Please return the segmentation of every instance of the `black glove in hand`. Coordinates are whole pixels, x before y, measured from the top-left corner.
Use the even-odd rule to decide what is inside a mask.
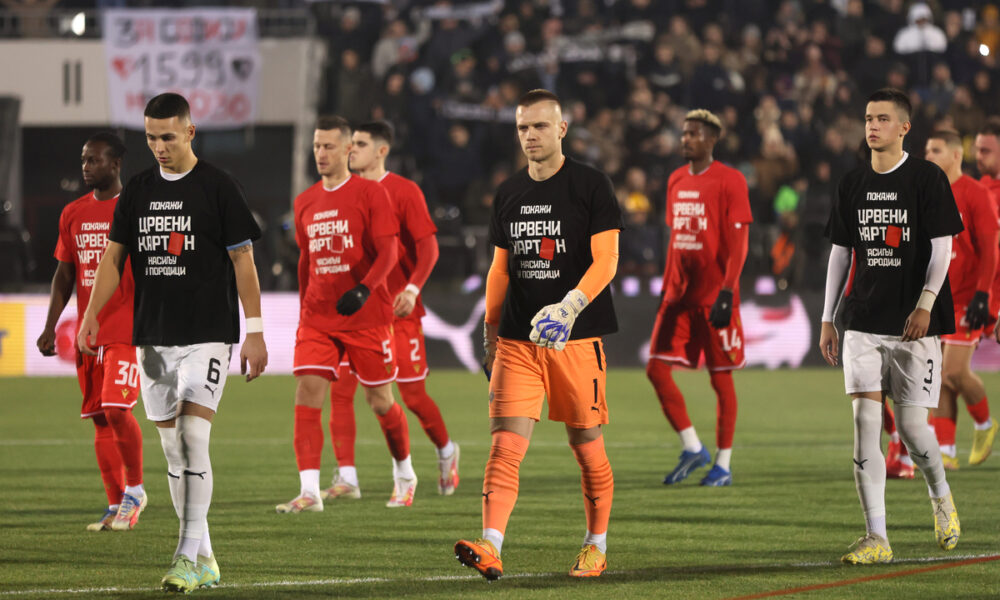
[[[343,294],[336,304],[336,309],[339,314],[346,316],[352,315],[359,311],[368,299],[371,291],[363,284],[360,284]]]
[[[989,302],[989,293],[982,291],[976,291],[966,310],[965,318],[971,331],[985,326],[990,317]]]
[[[710,311],[709,320],[712,326],[717,329],[723,329],[729,326],[732,317],[733,297],[733,292],[729,290],[721,289]]]

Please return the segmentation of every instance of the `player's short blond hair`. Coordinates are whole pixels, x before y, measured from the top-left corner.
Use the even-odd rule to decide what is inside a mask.
[[[685,117],[685,121],[695,121],[700,122],[711,127],[717,136],[721,135],[723,128],[722,123],[718,116],[706,109],[695,109],[688,112]]]

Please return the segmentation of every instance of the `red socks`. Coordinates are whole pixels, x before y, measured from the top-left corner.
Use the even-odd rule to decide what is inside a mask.
[[[737,416],[737,400],[731,371],[710,372],[710,382],[717,395],[717,416],[716,437],[717,449],[727,449],[732,447],[735,429],[735,424]]]
[[[883,402],[883,428],[886,433],[890,435],[896,433],[896,429],[894,413],[888,402]]]
[[[125,469],[125,481],[128,486],[137,486],[143,484],[143,453],[141,429],[131,410],[115,408],[109,408],[104,411],[105,417],[113,433],[115,445]]]
[[[340,378],[336,381],[332,382],[330,388],[331,412],[329,426],[333,448],[339,466],[355,466],[355,458],[356,426],[354,407],[354,397],[357,386],[356,376],[350,373],[348,369],[341,367]]]
[[[933,417],[932,423],[939,446],[951,446],[955,445],[956,435],[956,421],[946,417]]]
[[[684,397],[674,381],[672,375],[672,366],[665,362],[651,358],[647,365],[647,375],[651,382],[659,399],[663,412],[675,431],[681,431],[692,426],[690,419],[687,412]]]
[[[495,529],[503,534],[517,499],[519,484],[519,467],[527,451],[529,440],[517,434],[502,430],[492,434],[492,443],[485,471],[482,496],[483,528]]]
[[[402,409],[398,403],[394,403],[390,409],[383,415],[377,415],[381,427],[391,454],[395,460],[402,460],[410,456],[408,424]]]
[[[322,409],[299,405],[295,405],[294,443],[297,465],[299,471],[314,469],[319,470],[323,443],[323,436],[321,420]]]
[[[436,448],[443,448],[450,439],[444,422],[438,407],[431,397],[426,393],[424,379],[412,382],[396,382],[404,404],[417,416],[424,430]]]
[[[114,439],[114,434],[104,415],[97,415],[92,418],[95,428],[94,445],[98,464],[108,500],[109,505],[116,505],[120,503],[125,486],[124,482],[123,463]]]
[[[606,452],[603,437],[583,444],[575,445],[571,444],[571,448],[581,469],[581,478],[588,531],[593,534],[601,534],[607,532],[612,502],[614,485],[612,472]]]
[[[987,398],[985,396],[975,404],[966,404],[969,413],[973,418],[977,424],[982,424],[990,422],[990,413]]]

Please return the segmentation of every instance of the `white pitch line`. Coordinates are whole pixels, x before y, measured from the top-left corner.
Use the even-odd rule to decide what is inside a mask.
[[[407,579],[374,577],[366,578],[352,578],[236,583],[220,584],[217,589],[255,589],[281,587],[324,586],[394,583],[410,583],[449,581],[480,580],[479,575],[443,575]],[[98,588],[60,588],[0,591],[0,597],[8,597],[32,595],[62,595],[104,593],[135,593],[152,591],[156,588],[147,587],[135,588],[100,587]],[[780,563],[760,565],[708,565],[692,567],[688,571],[699,572],[743,567],[755,569],[801,569],[840,566],[840,562],[828,561],[824,562]],[[982,558],[1000,558],[1000,554],[976,554],[895,559],[892,564],[951,562]],[[566,577],[564,572],[557,573],[525,573],[506,575],[502,579]],[[636,570],[608,570],[606,575],[623,575],[646,572],[651,569],[640,569]]]

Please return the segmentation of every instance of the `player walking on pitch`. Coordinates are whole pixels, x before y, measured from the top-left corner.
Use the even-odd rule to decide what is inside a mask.
[[[363,178],[381,183],[390,196],[400,228],[399,260],[389,275],[387,283],[393,301],[393,347],[399,370],[396,382],[403,402],[418,418],[437,451],[439,469],[438,490],[441,495],[452,495],[458,484],[459,447],[450,438],[439,408],[425,390],[425,381],[428,372],[425,344],[421,323],[424,311],[419,292],[433,269],[439,254],[435,234],[437,230],[429,215],[423,194],[415,182],[386,170],[385,162],[392,144],[393,133],[389,124],[383,121],[361,124],[353,133],[349,167]],[[338,465],[331,487],[321,492],[322,499],[343,498],[360,498],[360,489],[354,460],[356,428],[353,404],[358,379],[342,362],[338,379],[331,384],[330,434]]]
[[[623,228],[622,215],[607,175],[562,155],[562,140],[568,132],[558,97],[546,90],[533,90],[522,97],[516,110],[516,132],[529,165],[498,186],[490,227],[490,242],[495,246],[493,262],[487,277],[485,335],[487,373],[491,373],[489,414],[492,442],[484,478],[482,498],[483,536],[475,541],[459,540],[454,548],[457,559],[492,581],[503,575],[501,552],[507,523],[518,496],[520,464],[526,453],[535,423],[540,419],[543,400],[548,399],[550,420],[564,422],[569,443],[581,470],[587,533],[569,575],[581,577],[599,576],[606,568],[607,532],[613,493],[613,476],[604,446],[601,426],[608,423],[605,389],[606,362],[600,337],[618,330],[609,285],[617,269],[619,231]]]
[[[135,282],[133,342],[138,348],[140,381],[147,417],[156,423],[167,464],[170,494],[180,523],[179,541],[170,568],[160,582],[165,591],[187,593],[199,587],[211,587],[219,582],[220,570],[210,543],[207,519],[213,488],[213,474],[209,450],[212,421],[221,400],[234,344],[239,341],[240,327],[237,294],[246,316],[246,336],[240,352],[241,370],[250,381],[262,373],[268,361],[261,317],[259,284],[253,259],[252,242],[261,235],[238,183],[228,174],[196,157],[191,146],[195,133],[188,102],[179,94],[165,93],[152,98],[143,111],[147,144],[159,164],[134,176],[123,190],[115,211],[107,249],[98,267],[93,291],[78,336],[78,345],[84,353],[95,354],[90,345],[99,334],[100,312],[117,289],[127,257]]]
[[[683,448],[678,464],[663,480],[664,484],[675,484],[687,478],[693,470],[709,464],[711,456],[700,440],[689,418],[684,398],[672,375],[673,365],[696,368],[703,352],[717,400],[716,444],[718,449],[715,465],[701,481],[703,486],[726,486],[732,483],[730,463],[738,404],[731,371],[744,367],[743,332],[739,309],[739,278],[747,255],[749,225],[752,221],[746,180],[740,172],[713,160],[713,149],[723,132],[720,120],[708,110],[693,110],[686,115],[681,140],[683,157],[689,162],[670,175],[667,191],[667,225],[672,229],[663,282],[663,296],[652,334],[647,372],[667,419],[680,437]]]
[[[990,290],[996,270],[1000,228],[996,206],[990,193],[984,186],[962,172],[962,140],[955,131],[934,132],[926,143],[926,158],[940,167],[948,177],[965,229],[953,239],[953,257],[948,271],[955,305],[956,333],[942,335],[943,355],[941,400],[934,411],[932,420],[946,469],[958,469],[956,446],[957,398],[960,394],[971,413],[986,410],[984,424],[976,423],[976,439],[969,460],[970,464],[980,464],[989,455],[997,426],[989,416],[986,391],[983,382],[971,369],[971,359],[990,320]]]
[[[349,367],[365,389],[366,400],[378,418],[393,459],[394,488],[387,507],[411,506],[417,483],[410,456],[408,427],[404,412],[393,398],[391,386],[398,372],[393,346],[392,303],[385,280],[396,264],[399,227],[388,194],[380,184],[351,174],[347,167],[351,145],[351,130],[347,121],[339,117],[321,117],[314,133],[313,153],[321,180],[294,199],[295,236],[301,253],[298,268],[300,304],[300,319],[296,339],[293,371],[296,377],[294,446],[300,478],[300,494],[290,502],[275,506],[278,513],[316,512],[324,510],[319,484],[320,462],[323,447],[322,408],[330,383]]]
[[[941,384],[941,350],[938,336],[954,332],[954,310],[947,276],[953,236],[962,231],[962,223],[946,176],[936,165],[903,152],[903,139],[910,129],[911,105],[905,93],[886,87],[869,96],[865,117],[867,142],[872,151],[871,164],[858,166],[841,179],[827,230],[832,243],[819,347],[829,365],[837,365],[839,350],[838,335],[833,322],[841,282],[849,272],[852,248],[856,256],[854,280],[845,301],[843,358],[846,393],[851,396],[854,416],[854,476],[868,531],[841,560],[853,564],[888,563],[893,557],[886,530],[885,487],[885,460],[881,450],[882,407],[887,395],[895,402],[899,435],[925,478],[932,505],[937,542],[944,551],[956,547],[960,533],[960,525],[936,439],[927,427],[928,409],[937,407]]]
[[[87,526],[88,531],[133,529],[147,501],[143,480],[142,433],[132,411],[138,399],[138,370],[135,349],[132,345],[133,294],[134,286],[131,272],[125,271],[121,284],[98,317],[108,324],[96,338],[97,357],[82,353],[79,348],[75,349],[79,385],[83,394],[81,418],[91,418],[95,428],[94,446],[109,505],[99,520]],[[45,327],[36,343],[44,356],[55,356],[56,325],[76,285],[78,321],[82,318],[89,300],[97,266],[107,244],[113,215],[122,187],[120,175],[125,146],[116,135],[101,132],[89,138],[84,145],[81,159],[83,180],[91,191],[66,206],[61,213],[55,256],[59,262],[52,281],[49,310]]]

